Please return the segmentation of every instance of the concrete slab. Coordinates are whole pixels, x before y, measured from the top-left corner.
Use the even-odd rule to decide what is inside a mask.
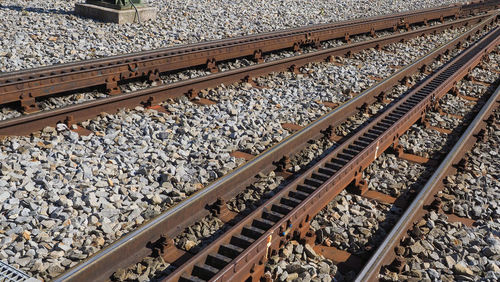
[[[115,23],[121,24],[126,23],[138,22],[137,14],[135,9],[125,9],[119,10],[95,5],[84,3],[77,3],[75,6],[75,13],[80,16],[94,19],[99,21]],[[157,14],[157,9],[154,7],[143,7],[137,7],[137,11],[141,22],[147,21],[148,20],[155,19]]]

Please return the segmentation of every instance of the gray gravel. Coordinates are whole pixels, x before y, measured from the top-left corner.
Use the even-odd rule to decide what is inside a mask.
[[[272,277],[274,281],[318,281],[329,282],[333,280],[332,277],[336,279],[342,279],[342,274],[337,271],[337,266],[330,260],[316,253],[312,247],[308,244],[302,244],[296,241],[290,241],[285,247],[281,249],[279,254],[270,258],[266,266],[266,273]]]
[[[500,214],[500,166],[499,157],[500,131],[498,127],[490,126],[488,129],[489,138],[486,142],[477,143],[467,156],[469,160],[466,170],[454,175],[448,177],[445,187],[442,192],[441,197],[443,201],[443,210],[449,213],[453,213],[461,217],[486,220],[498,221]],[[500,118],[500,111],[497,109],[496,114],[497,122]]]
[[[49,279],[94,253],[144,222],[187,197],[244,162],[228,155],[235,150],[258,154],[289,135],[281,126],[281,122],[293,122],[305,125],[328,111],[318,100],[345,101],[350,97],[335,87],[341,80],[345,89],[363,89],[369,82],[349,65],[340,69],[330,65],[317,64],[308,67],[314,71],[310,74],[290,77],[285,72],[265,79],[275,81],[277,88],[267,89],[250,88],[244,84],[218,87],[204,92],[202,96],[219,101],[215,106],[196,106],[184,98],[173,104],[163,104],[170,114],[140,108],[121,111],[114,115],[105,114],[81,124],[95,133],[88,136],[80,136],[61,125],[56,128],[48,127],[30,137],[10,137],[0,141],[0,194],[1,204],[0,226],[5,232],[0,234],[0,258],[40,278]],[[303,111],[305,106],[315,111]],[[377,70],[373,64],[369,69]]]
[[[308,96],[313,92],[318,94],[310,97],[317,99],[314,101],[325,101],[342,102],[349,98],[343,95],[347,93],[358,93],[367,88],[375,82],[374,77],[383,78],[389,76],[397,70],[393,67],[408,64],[425,50],[434,48],[467,29],[463,28],[455,28],[444,32],[438,36],[434,35],[427,35],[422,38],[415,38],[406,43],[396,43],[388,46],[389,51],[382,51],[368,50],[355,54],[353,58],[339,59],[346,65],[342,66],[318,63],[303,67],[302,72],[311,74],[310,78],[305,78],[301,75],[296,76],[295,80],[287,81],[293,75],[280,73],[272,78],[270,83],[258,78],[260,86],[277,87],[276,82],[287,91],[291,87],[298,89],[299,94]],[[106,97],[106,94],[94,90],[90,92],[86,92],[44,99],[39,103],[39,107],[42,111]],[[162,83],[170,83],[211,74],[202,68],[194,68],[171,74],[161,74]],[[132,82],[120,86],[123,92],[135,91],[158,85],[154,83],[144,82]],[[242,59],[220,64],[221,71],[237,68],[254,64],[251,60]],[[21,116],[18,111],[7,106],[1,106],[0,120]],[[270,61],[299,54],[300,53],[285,51],[264,56],[265,61]],[[322,44],[330,47],[345,44],[341,41],[332,40]],[[404,54],[414,54],[408,57],[394,56],[394,52],[400,52],[397,50],[404,50]],[[323,106],[316,116],[325,113],[327,109]],[[306,47],[302,52],[308,52],[315,49]],[[423,42],[429,42],[427,48],[422,49]],[[317,108],[316,103],[309,103],[309,107]],[[359,40],[367,36],[357,36],[353,39]],[[332,92],[337,98],[331,98]],[[297,122],[307,123],[307,120]],[[279,82],[280,77],[285,81]],[[381,35],[386,34],[381,31]]]
[[[422,230],[425,228],[423,239],[417,240],[410,237],[407,247],[403,247],[404,253],[407,263],[399,275],[389,271],[383,273],[382,277],[391,281],[398,281],[410,279],[436,281],[498,281],[500,277],[500,241],[498,237],[500,226],[499,221],[479,221],[476,227],[469,228],[460,223],[449,223],[445,215],[432,212],[426,218]]]
[[[488,136],[487,141],[478,141],[466,156],[469,161],[464,170],[452,175],[446,176],[444,189],[436,194],[443,200],[442,211],[461,217],[469,218],[475,220],[473,227],[468,227],[459,222],[449,222],[447,216],[443,214],[437,214],[433,211],[427,214],[419,225],[420,233],[424,235],[419,238],[410,237],[403,246],[398,247],[399,252],[406,258],[406,263],[401,274],[394,273],[386,269],[381,274],[381,278],[392,281],[411,280],[452,281],[496,281],[500,279],[500,242],[498,235],[500,230],[499,213],[499,186],[500,165],[498,158],[498,145],[500,141],[500,132],[496,122],[487,128]],[[468,83],[460,83],[460,92],[469,95],[472,85]],[[461,99],[447,95],[448,102],[454,100],[470,108],[473,103],[460,101]],[[454,114],[463,113],[463,109],[452,104],[447,110]],[[472,72],[477,76],[488,72],[477,68]],[[496,120],[500,119],[500,111],[497,109],[494,115]],[[498,55],[494,56],[490,55],[491,61],[498,60]],[[478,91],[477,96],[485,94]]]
[[[385,238],[386,234],[397,220],[398,215],[401,210],[375,201],[371,201],[360,196],[348,194],[346,191],[342,191],[336,199],[328,204],[311,222],[311,227],[319,237],[320,242],[328,238],[331,240],[331,245],[340,249],[359,256],[363,256],[367,253],[369,253]]]
[[[420,125],[413,125],[409,131],[400,137],[400,143],[407,152],[425,157],[430,157],[435,156],[450,147],[447,143],[447,135],[431,129],[426,129]],[[465,116],[466,112],[473,108],[476,103],[449,94],[445,94],[439,103],[444,112],[460,116]],[[464,121],[448,115],[441,115],[436,112],[428,112],[426,117],[430,125],[447,129],[454,129],[461,126]],[[473,83],[465,80],[461,80],[456,84],[460,94],[473,97],[481,97],[487,91],[488,87],[483,85]],[[475,74],[487,73],[492,74],[492,71],[478,71],[478,66],[474,70]],[[494,62],[488,64],[489,67],[494,67]],[[495,57],[492,53],[489,57]]]
[[[36,101],[40,111],[45,111],[52,110],[72,105],[83,103],[89,101],[96,100],[102,98],[109,97],[108,95],[97,90],[92,90],[89,92],[84,92],[75,94],[50,96],[50,97],[38,100]],[[0,105],[0,120],[5,120],[19,117],[23,115],[18,108],[13,107],[10,105]]]
[[[457,97],[448,93],[439,101],[440,107],[443,111],[443,112],[461,116],[464,117],[468,113],[469,113],[476,103],[474,102]]]
[[[483,93],[487,90],[487,86],[479,84],[474,83],[466,80],[463,80],[458,83],[457,82],[457,87],[459,87],[460,94],[477,98],[482,96]]]
[[[209,215],[200,221],[189,227],[185,231],[185,232],[175,238],[174,241],[175,245],[180,249],[187,251],[194,254],[198,252],[202,248],[212,242],[214,238],[223,233],[229,226],[224,226],[224,222],[216,217]]]
[[[169,275],[172,271],[172,267],[169,263],[165,262],[161,256],[156,257],[148,257],[144,258],[141,262],[128,269],[121,269],[115,272],[111,277],[110,281],[155,281],[163,275]]]
[[[430,129],[425,129],[418,125],[413,125],[405,134],[400,137],[399,142],[402,146],[406,152],[428,158],[434,156],[434,154],[442,149],[446,142],[446,134]]]
[[[39,108],[43,111],[57,109],[62,107],[81,103],[102,98],[108,97],[108,95],[101,93],[97,91],[92,91],[94,92],[89,92],[81,93],[74,95],[66,95],[58,97],[51,97],[42,101],[38,104]]]
[[[238,213],[236,220],[241,218],[250,212],[262,202],[273,196],[291,180],[284,181],[284,177],[278,175],[273,171],[267,175],[260,173],[257,181],[227,203],[228,209]],[[220,235],[231,226],[224,223],[216,217],[209,215],[186,229],[178,236],[173,240],[177,248],[193,253],[197,253],[201,248],[208,244]],[[129,269],[117,271],[114,275],[117,280],[134,279],[141,276],[150,278],[160,275],[167,275],[176,268],[172,265],[170,266],[159,258],[147,258],[138,264],[127,268]],[[324,150],[332,147],[333,143],[323,139],[315,141],[300,152],[292,157],[290,161],[291,166],[289,171],[294,171],[305,170],[311,164],[314,159],[323,154]],[[147,269],[142,269],[143,265]]]
[[[351,195],[343,191],[336,199],[328,204],[311,222],[311,229],[317,234],[317,241],[321,242],[328,241],[330,245],[342,250],[345,250],[360,257],[367,257],[381,241],[394,224],[401,210],[390,206],[371,201],[356,195]],[[266,271],[275,281],[290,281],[297,278],[308,281],[310,279],[317,281],[352,281],[355,277],[356,271],[338,272],[338,267],[331,261],[317,254],[310,245],[292,241],[279,251],[277,256],[271,257],[266,266]]]
[[[442,115],[436,112],[431,112],[426,115],[426,118],[428,118],[430,126],[434,126],[440,128],[448,129],[452,130],[457,127],[461,124],[461,120],[447,115]]]
[[[292,179],[285,180],[284,176],[275,173],[275,172],[271,172],[267,175],[260,174],[258,181],[257,181],[227,203],[229,209],[236,212],[243,214],[250,212],[257,207],[264,201],[272,197]],[[318,140],[315,140],[300,152],[290,158],[290,166],[286,171],[290,173],[295,173],[307,170],[326,150],[330,150],[336,145],[332,142],[325,139]]]
[[[389,153],[384,153],[364,171],[363,179],[367,180],[369,189],[381,192],[396,198],[407,192],[411,187],[421,185],[424,183],[426,178],[430,175],[428,171],[426,173],[426,166],[414,163],[398,158],[394,155]]]
[[[498,76],[498,74],[488,69],[478,68],[474,68],[471,73],[472,77],[474,77],[476,80],[489,83],[493,83],[496,79]],[[490,62],[492,63],[486,63],[484,64],[492,68],[498,67],[498,63],[494,62]],[[493,55],[494,57],[494,54],[489,55]]]
[[[74,0],[69,1],[49,0],[40,1],[3,0],[0,7],[0,15],[3,19],[0,30],[0,72],[9,71],[78,60],[94,58],[137,51],[153,49],[187,43],[231,37],[311,24],[329,22],[423,8],[459,2],[451,0],[425,0],[401,1],[381,0],[376,2],[364,0],[306,1],[295,0],[283,2],[278,0],[266,1],[232,1],[224,0],[212,1],[208,0],[184,1],[146,1],[159,10],[157,19],[139,24],[127,24],[121,25],[101,23],[78,17],[73,12],[75,3],[82,2]]]
[[[450,224],[446,222],[446,216],[432,213],[425,226],[432,227],[427,239],[418,241],[412,240],[404,253],[410,261],[402,275],[387,272],[383,278],[395,281],[410,279],[450,280],[468,280],[478,276],[494,280],[500,278],[500,240],[498,240],[498,176],[500,172],[497,159],[499,135],[498,127],[490,128],[490,136],[486,144],[482,144],[473,149],[468,173],[455,177],[449,177],[445,190],[448,195],[444,198],[450,199],[452,194],[455,199],[445,202],[445,211],[451,210],[457,215],[488,220],[487,224],[480,221],[477,227],[471,229],[465,228],[460,224]],[[368,201],[364,198],[343,192],[311,221],[311,229],[315,230],[319,241],[329,240],[328,244],[362,257],[368,255],[391,229],[402,210],[396,207]],[[385,153],[364,171],[363,178],[367,180],[369,189],[379,191],[399,198],[412,187],[418,190],[432,172],[424,166],[398,159],[392,154]],[[292,242],[280,250],[279,255],[271,259],[267,267],[267,273],[278,282],[288,280],[291,271],[292,279],[309,279],[317,274],[322,267],[304,252],[306,246],[296,242]],[[428,156],[428,152],[441,149],[447,141],[448,136],[437,133],[442,137],[441,142],[435,142],[435,135],[430,135],[418,126],[414,126],[411,132],[402,137],[402,142],[406,150],[416,154]],[[473,107],[474,103],[447,94],[440,102],[445,111],[454,114],[463,115]],[[430,124],[452,129],[460,125],[461,120],[429,113]],[[337,280],[351,280],[356,276],[353,271],[343,274],[329,264],[329,260],[319,257],[330,272],[330,277],[324,281],[330,281],[331,277]],[[405,88],[401,87],[393,92],[404,92]],[[417,137],[427,137],[423,143]],[[302,266],[291,269],[290,265]],[[324,278],[317,276],[318,281]],[[408,144],[408,140],[416,141]],[[316,269],[312,274],[310,269]],[[423,148],[427,149],[422,153]]]
[[[211,117],[200,121],[192,118],[194,113],[185,110],[186,102],[180,102],[171,108],[172,116],[141,109],[123,111],[115,115],[104,115],[84,124],[96,133],[86,137],[67,131],[58,132],[53,128],[46,128],[39,137],[25,138],[9,138],[3,141],[0,158],[2,162],[0,183],[4,214],[0,223],[5,233],[0,235],[0,240],[18,240],[24,231],[32,234],[15,244],[1,244],[3,252],[11,251],[19,255],[18,259],[7,254],[4,259],[8,257],[15,259],[12,263],[43,277],[51,277],[101,248],[168,207],[239,165],[243,160],[230,157],[229,153],[237,147],[230,139],[204,131],[201,125],[216,127],[220,124],[228,124],[229,114],[217,115],[206,113]],[[33,268],[36,262],[42,263],[41,267]],[[210,110],[200,107],[192,111]],[[199,146],[192,144],[197,137]],[[30,249],[36,250],[36,254],[31,254]],[[21,263],[21,259],[25,259],[27,264]]]
[[[18,111],[8,106],[4,106],[0,107],[0,120],[4,120],[8,119],[15,118],[22,116],[21,112]]]

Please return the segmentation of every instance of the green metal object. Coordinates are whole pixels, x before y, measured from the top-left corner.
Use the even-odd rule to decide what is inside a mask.
[[[121,10],[122,9],[129,9],[133,8],[131,4],[131,2],[137,7],[143,6],[142,5],[142,0],[86,0],[86,3],[89,4],[101,6],[109,8]]]

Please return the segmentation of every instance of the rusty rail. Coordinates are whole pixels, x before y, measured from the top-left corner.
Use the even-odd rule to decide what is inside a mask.
[[[119,268],[126,267],[138,261],[151,253],[151,249],[147,248],[148,244],[156,241],[162,236],[173,238],[198,219],[203,217],[210,212],[205,207],[215,202],[218,197],[228,201],[256,179],[253,178],[261,171],[273,169],[273,162],[291,153],[309,140],[322,136],[321,131],[329,127],[338,125],[347,117],[355,113],[359,107],[366,103],[374,102],[379,95],[390,89],[404,78],[420,70],[423,66],[428,65],[441,55],[464,42],[468,37],[496,21],[496,14],[487,18],[467,32],[461,35],[410,65],[397,72],[392,76],[371,87],[357,97],[346,103],[302,130],[296,133],[245,164],[229,174],[224,176],[184,201],[130,233],[60,276],[57,281],[68,280],[79,281],[84,280],[88,281],[105,280],[115,271]]]
[[[403,33],[399,33],[392,35],[355,43],[308,53],[266,63],[259,64],[182,81],[109,97],[48,111],[31,114],[8,120],[0,121],[0,136],[17,135],[25,135],[49,125],[67,122],[75,123],[87,120],[96,116],[103,112],[113,113],[122,108],[143,105],[149,106],[169,98],[174,98],[203,89],[217,86],[223,83],[231,83],[270,73],[270,72],[286,70],[294,66],[300,66],[315,61],[327,60],[333,56],[341,56],[377,46],[381,46],[391,43],[443,30],[452,27],[478,23],[485,19],[479,26],[475,28],[476,31],[496,19],[496,15],[484,14],[443,24]],[[454,40],[455,44],[459,44],[467,38],[461,36],[459,40]]]
[[[457,170],[456,165],[474,145],[479,138],[481,130],[486,128],[487,124],[487,117],[491,115],[500,102],[500,85],[490,97],[457,142],[423,188],[420,191],[415,199],[385,239],[357,277],[355,281],[377,281],[382,267],[390,265],[396,257],[394,250],[407,235],[407,231],[426,214],[425,206],[429,206],[433,201],[437,192],[443,188],[443,181],[446,176],[454,174]]]
[[[121,91],[118,84],[136,78],[146,78],[152,81],[160,81],[159,73],[204,65],[213,71],[217,70],[216,62],[250,56],[260,63],[263,53],[291,48],[298,49],[305,45],[314,45],[319,46],[319,42],[339,38],[343,38],[348,41],[350,36],[358,34],[369,33],[390,28],[395,29],[401,26],[406,27],[410,24],[426,22],[430,20],[442,20],[449,17],[465,16],[499,7],[498,1],[476,1],[471,4],[457,5],[409,12],[330,24],[324,24],[235,38],[142,52],[91,60],[25,70],[0,74],[0,104],[17,102],[26,113],[31,113],[37,111],[36,99],[40,97],[49,96],[54,94],[101,85],[105,86],[109,94],[119,94]]]
[[[500,27],[497,26],[476,43],[454,58],[396,102],[392,102],[385,111],[333,151],[238,223],[167,277],[167,281],[257,281],[263,274],[267,259],[294,236],[305,237],[309,229],[309,221],[338,194],[353,181],[360,180],[363,171],[416,122],[424,116],[426,112],[478,63],[482,57],[496,47],[500,40]]]

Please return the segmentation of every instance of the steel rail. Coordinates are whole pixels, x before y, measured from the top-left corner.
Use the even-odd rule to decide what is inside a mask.
[[[203,217],[209,213],[205,206],[216,201],[218,197],[228,200],[238,193],[254,180],[254,176],[263,170],[270,169],[275,161],[292,152],[302,144],[321,135],[321,131],[329,127],[338,125],[347,117],[357,112],[357,109],[365,103],[370,103],[376,100],[377,96],[390,89],[393,85],[398,84],[403,77],[411,75],[432,62],[440,55],[454,48],[461,42],[471,35],[497,20],[496,14],[487,18],[467,32],[459,36],[421,58],[414,63],[400,70],[390,77],[371,87],[361,94],[303,129],[290,136],[280,143],[274,146],[230,173],[217,180],[202,190],[143,225],[58,277],[57,281],[69,280],[78,281],[85,280],[89,281],[104,280],[110,276],[117,269],[129,266],[152,252],[146,247],[148,243],[155,242],[162,235],[168,238],[173,238],[198,219]]]
[[[414,200],[370,259],[359,274],[355,281],[376,281],[379,273],[383,266],[391,264],[395,257],[394,249],[406,235],[406,231],[410,229],[414,223],[418,221],[426,212],[423,207],[430,205],[434,199],[434,195],[443,187],[443,181],[446,176],[454,174],[457,170],[455,166],[475,144],[481,130],[486,128],[486,118],[491,115],[500,102],[500,85],[490,97],[476,116],[447,155],[440,165],[417,195]]]
[[[452,27],[461,26],[480,22],[485,18],[489,24],[496,19],[495,13],[482,15],[408,32],[395,34],[360,42],[322,50],[260,64],[253,65],[245,67],[164,85],[157,86],[146,89],[77,104],[53,110],[36,113],[7,120],[0,121],[0,136],[17,135],[25,135],[49,125],[71,121],[75,123],[87,120],[96,116],[103,112],[112,113],[121,108],[132,107],[139,105],[148,105],[171,98],[175,98],[200,89],[215,87],[223,83],[231,83],[277,71],[285,70],[295,66],[300,66],[315,61],[320,61],[331,56],[340,56],[370,48],[387,44],[443,30]],[[455,43],[458,44],[466,38],[462,37]]]
[[[161,49],[91,60],[70,63],[0,74],[0,104],[19,102],[26,112],[36,111],[36,98],[104,84],[111,94],[116,94],[120,92],[118,83],[134,78],[147,77],[151,80],[159,80],[159,73],[203,65],[214,69],[216,61],[221,61],[249,56],[253,56],[257,59],[261,57],[263,53],[311,44],[317,44],[323,41],[339,38],[347,39],[352,35],[368,33],[411,24],[425,22],[432,20],[469,15],[479,11],[489,10],[500,7],[499,2],[490,0],[470,4],[458,5],[400,13],[392,15],[328,24],[324,24],[235,38]]]
[[[361,177],[362,171],[366,168],[416,122],[424,116],[427,110],[443,96],[479,62],[483,56],[496,47],[500,40],[500,27],[497,26],[481,39],[454,58],[408,93],[399,101],[391,103],[385,111],[346,141],[338,146],[320,161],[235,225],[167,277],[167,281],[256,281],[263,275],[266,260],[291,238],[293,234],[304,237],[309,228],[309,222],[317,213],[354,180]]]

